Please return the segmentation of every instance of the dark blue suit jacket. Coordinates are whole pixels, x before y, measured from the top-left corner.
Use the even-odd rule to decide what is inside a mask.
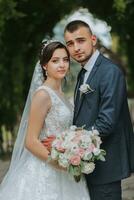
[[[95,171],[91,174],[86,176],[87,182],[94,184],[102,184],[109,183],[120,180],[129,176],[134,170],[134,135],[129,112],[127,100],[126,87],[124,76],[121,70],[109,59],[100,54],[87,80],[87,82],[94,91],[86,94],[82,94],[80,104],[75,103],[74,118],[74,124],[78,126],[86,125],[86,129],[90,129],[93,125],[99,132],[103,142],[101,147],[106,150],[106,162],[98,161],[96,163],[96,167]]]

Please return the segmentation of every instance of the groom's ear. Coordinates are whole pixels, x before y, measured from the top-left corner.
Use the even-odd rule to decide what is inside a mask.
[[[96,46],[97,42],[97,37],[94,35],[91,36],[91,37],[93,44],[93,46]]]

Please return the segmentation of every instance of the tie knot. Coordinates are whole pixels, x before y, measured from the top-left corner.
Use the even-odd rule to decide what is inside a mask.
[[[85,74],[87,70],[84,68],[83,67],[80,71],[79,76],[84,76],[84,74]]]
[[[87,70],[84,68],[82,68],[80,72],[80,73],[84,74]]]

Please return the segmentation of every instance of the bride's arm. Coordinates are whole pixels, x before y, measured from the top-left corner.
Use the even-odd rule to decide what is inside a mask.
[[[45,118],[51,106],[51,101],[49,96],[48,93],[43,90],[39,90],[41,91],[37,91],[32,100],[28,124],[28,127],[25,142],[25,147],[32,153],[39,158],[43,160],[47,160],[49,153],[49,151],[43,145],[39,139],[39,135],[43,126]]]

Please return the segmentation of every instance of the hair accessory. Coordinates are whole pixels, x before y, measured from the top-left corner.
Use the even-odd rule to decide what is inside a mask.
[[[46,40],[48,39],[44,39],[42,42],[42,44],[41,55],[43,55],[43,52],[46,47],[47,46],[52,43],[55,42],[60,42],[58,40],[50,39]]]

